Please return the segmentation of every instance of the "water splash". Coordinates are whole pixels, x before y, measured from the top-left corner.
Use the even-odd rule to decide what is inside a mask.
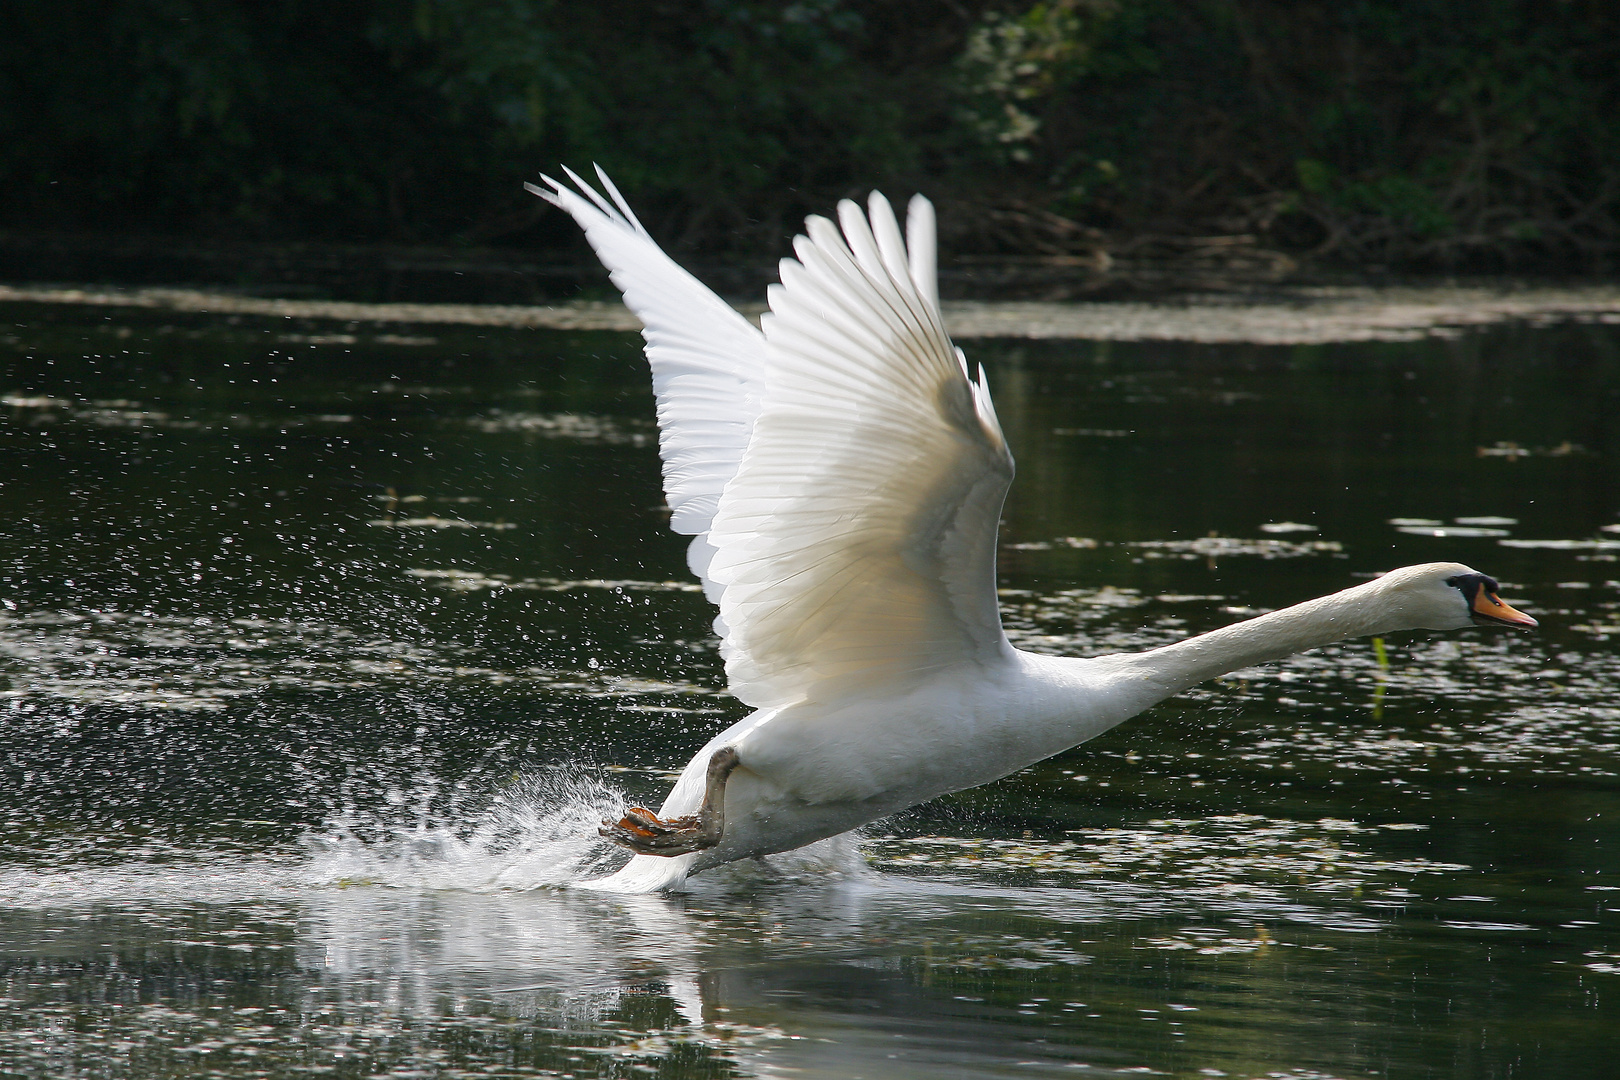
[[[407,808],[401,814],[344,812],[304,838],[306,879],[310,884],[347,886],[364,884],[411,888],[492,891],[564,886],[608,873],[622,860],[616,849],[597,836],[598,823],[623,811],[625,793],[572,767],[516,777],[510,785],[493,795],[484,809],[468,814],[437,814],[428,810],[438,791],[430,782],[412,798],[400,796],[393,801]]]
[[[562,888],[596,882],[623,867],[629,855],[598,836],[598,824],[621,814],[627,800],[623,791],[572,766],[520,777],[477,811],[431,812],[441,792],[429,780],[408,798],[396,795],[394,802],[408,809],[401,814],[344,812],[304,837],[301,884],[319,886],[378,886],[427,890],[486,892]],[[862,847],[864,834],[858,829],[785,853],[718,866],[675,884],[681,892],[726,893],[855,878],[870,873]]]

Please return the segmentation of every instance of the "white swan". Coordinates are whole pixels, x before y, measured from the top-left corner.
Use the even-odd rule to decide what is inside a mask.
[[[910,202],[905,240],[887,200],[874,192],[866,215],[850,200],[839,203],[841,231],[825,218],[810,217],[758,330],[661,251],[599,168],[610,201],[570,171],[579,191],[545,177],[549,190],[525,185],[573,216],[642,322],[655,390],[665,488],[675,531],[693,535],[688,562],[714,603],[731,692],[757,710],[715,737],[692,759],[656,816],[637,807],[602,831],[638,854],[620,871],[591,885],[628,892],[667,888],[707,866],[799,847],[946,793],[987,783],[1090,739],[1155,703],[1213,676],[1347,638],[1415,628],[1450,630],[1481,622],[1533,627],[1536,621],[1498,600],[1496,582],[1458,563],[1409,566],[1355,587],[1147,652],[1078,659],[1029,654],[1013,648],[1002,630],[994,586],[998,518],[1014,469],[980,367],[976,381],[945,332],[938,302],[933,209],[920,195]]]

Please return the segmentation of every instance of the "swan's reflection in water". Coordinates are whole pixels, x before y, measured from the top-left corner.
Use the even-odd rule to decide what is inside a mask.
[[[297,958],[301,968],[320,977],[322,988],[336,999],[378,1003],[398,1016],[436,1016],[446,1001],[484,1000],[520,1016],[549,1017],[561,1026],[597,1023],[627,996],[662,992],[674,1002],[680,1024],[702,1024],[699,957],[701,926],[679,909],[679,903],[662,897],[605,898],[562,891],[482,893],[405,893],[392,889],[350,888],[310,898],[300,912]]]
[[[1290,998],[1302,986],[1339,999],[1338,1024],[1369,1007],[1343,986],[1334,940],[1376,941],[1370,931],[1390,928],[1371,909],[1260,889],[1198,896],[1151,881],[1097,880],[1065,886],[1004,885],[957,876],[911,877],[870,870],[848,849],[814,867],[749,866],[692,880],[692,892],[675,896],[620,896],[556,890],[482,893],[330,888],[305,900],[299,916],[298,958],[321,1009],[380,1014],[421,1042],[406,1057],[435,1056],[441,1039],[465,1038],[468,1018],[540,1039],[585,1070],[611,1059],[693,1075],[964,1076],[1139,1072],[1202,1026],[1205,1061],[1248,1057],[1245,1042],[1266,1062],[1289,1056],[1266,1031],[1291,1009]],[[1187,953],[1242,957],[1247,987],[1263,989],[1240,1007],[1230,1003],[1229,969],[1186,964]],[[1198,1023],[1213,994],[1222,995],[1221,1033]],[[1143,1041],[1149,1024],[1162,1032]]]
[[[1297,1077],[1370,1073],[1402,1033],[1401,1016],[1426,1015],[1424,1060],[1442,1061],[1491,1006],[1471,974],[1505,942],[1546,941],[1557,912],[1490,900],[1511,891],[1488,871],[1389,855],[1421,832],[1351,829],[1352,823],[1218,819],[1108,832],[1107,855],[1138,854],[1111,873],[1084,844],[1022,840],[869,838],[864,844],[698,876],[684,895],[625,896],[566,889],[468,886],[318,882],[305,859],[13,870],[0,880],[0,1057],[19,1076],[181,1077],[201,1074],[676,1077],[793,1076],[954,1077],[1157,1073]],[[1581,1008],[1569,969],[1545,966],[1514,975],[1514,1007],[1549,1014]],[[1424,981],[1392,987],[1386,975],[1419,947],[1427,958]],[[879,868],[922,847],[930,857],[916,872]]]
[[[455,1039],[469,1017],[530,1032],[574,1052],[589,1075],[608,1059],[698,1070],[691,1075],[984,1076],[1006,1068],[1022,1075],[1084,1063],[1106,1075],[1109,1051],[1046,1041],[1051,1032],[1016,1008],[985,1001],[982,980],[968,979],[981,993],[968,993],[931,970],[936,961],[969,960],[975,951],[1006,975],[1087,963],[1090,959],[1049,936],[1028,939],[1007,921],[1029,922],[1007,895],[865,874],[817,884],[764,882],[738,892],[734,880],[685,896],[607,896],[559,890],[516,893],[405,893],[389,889],[343,889],[308,898],[299,915],[297,964],[313,977],[309,990],[312,1010],[376,1016],[422,1042],[405,1057],[436,1057],[440,1038]],[[1070,906],[1096,910],[1096,899],[1074,896]]]
[[[552,886],[558,868],[585,865],[593,839],[548,826],[514,847],[497,827],[488,846],[417,828],[366,842],[340,832],[271,858],[229,852],[16,868],[0,873],[0,1000],[0,1058],[29,1080],[85,1072],[112,1078],[307,1071],[342,1075],[805,1076],[962,1077],[1219,1069],[1230,1076],[1342,1075],[1347,1060],[1371,1073],[1410,1015],[1449,1018],[1423,1027],[1437,1062],[1481,1023],[1474,971],[1508,942],[1564,940],[1556,895],[1539,911],[1490,869],[1429,859],[1424,825],[1226,814],[1016,836],[881,835],[829,841],[802,852],[719,868],[690,880],[685,894],[628,896]],[[1513,999],[1550,1016],[1581,1007],[1579,973],[1543,964],[1515,972]],[[1426,978],[1392,990],[1386,974],[1420,948]],[[575,803],[537,819],[574,821]]]

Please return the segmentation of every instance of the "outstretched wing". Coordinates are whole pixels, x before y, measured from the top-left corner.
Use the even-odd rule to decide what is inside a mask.
[[[701,578],[711,602],[719,603],[720,591],[708,574],[712,549],[705,540],[722,491],[736,473],[760,406],[767,347],[760,331],[670,258],[653,241],[607,176],[597,171],[612,203],[569,170],[579,192],[545,176],[549,190],[527,183],[526,188],[569,213],[581,227],[632,311],[641,319],[656,398],[665,491],[674,532],[695,536],[688,553],[689,566]]]
[[[1011,653],[1001,626],[995,591],[995,550],[1000,509],[1014,469],[982,375],[976,384],[944,330],[936,295],[932,207],[919,196],[910,203],[910,253],[887,201],[873,193],[869,220],[852,201],[839,204],[843,237],[830,221],[812,216],[772,290],[764,330],[769,347],[764,400],[740,468],[723,493],[708,541],[717,549],[709,574],[725,587],[720,611],[731,632],[724,646],[733,693],[757,707],[898,692],[933,672],[965,662],[998,663]]]
[[[530,188],[574,215],[646,329],[658,401],[666,485],[677,531],[695,533],[689,561],[721,611],[716,623],[733,693],[756,708],[902,692],[934,672],[965,663],[996,664],[1011,656],[995,599],[995,551],[999,513],[1014,469],[981,372],[976,383],[943,329],[936,291],[934,212],[925,198],[912,199],[905,241],[888,202],[874,192],[868,218],[852,201],[839,204],[843,234],[829,221],[813,216],[771,292],[763,336],[658,249],[599,170],[614,206],[569,173],[590,200],[549,179],[551,192]]]

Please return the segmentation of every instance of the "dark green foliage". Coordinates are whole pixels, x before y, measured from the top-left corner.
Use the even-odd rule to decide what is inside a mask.
[[[188,0],[22,1],[0,14],[0,225],[15,229],[188,235],[207,239],[303,239],[556,245],[571,234],[519,185],[540,170],[600,161],[638,201],[658,235],[686,248],[745,255],[776,251],[804,212],[871,186],[925,189],[960,209],[946,221],[956,250],[1057,251],[1147,234],[1250,234],[1266,245],[1329,259],[1420,267],[1604,269],[1620,243],[1620,8],[1605,0],[964,0],[615,0],[288,0],[275,4]]]

